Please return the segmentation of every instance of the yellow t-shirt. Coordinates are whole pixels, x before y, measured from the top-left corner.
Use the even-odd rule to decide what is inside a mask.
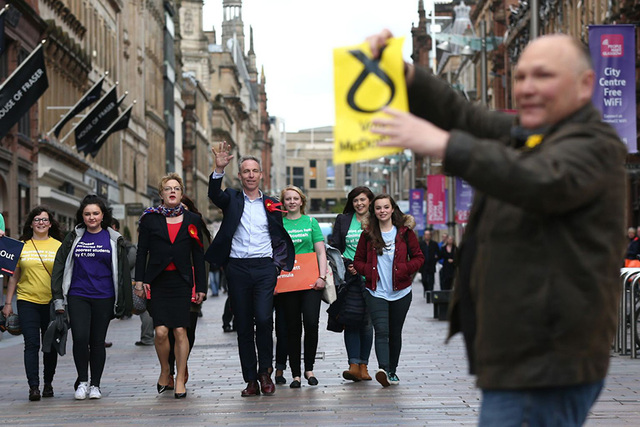
[[[19,260],[18,264],[21,274],[19,282],[17,286],[17,299],[39,304],[48,304],[52,299],[50,274],[52,271],[55,258],[58,249],[61,245],[61,242],[51,237],[46,240],[30,240],[26,241]],[[43,265],[43,261],[46,268]]]

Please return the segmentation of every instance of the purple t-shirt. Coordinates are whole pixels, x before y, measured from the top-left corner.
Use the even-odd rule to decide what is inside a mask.
[[[74,264],[71,285],[68,294],[71,295],[93,298],[109,298],[115,296],[112,268],[111,248],[109,232],[104,229],[95,234],[90,233],[86,231],[74,250]]]

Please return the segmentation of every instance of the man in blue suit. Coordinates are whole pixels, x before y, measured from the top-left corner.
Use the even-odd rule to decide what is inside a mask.
[[[212,149],[215,159],[215,169],[211,176],[208,195],[212,202],[222,210],[224,216],[221,226],[205,256],[213,268],[224,267],[228,282],[228,287],[234,314],[234,324],[237,330],[239,353],[244,380],[248,386],[240,393],[243,397],[274,394],[275,387],[270,377],[273,354],[273,295],[277,277],[282,269],[289,271],[293,268],[295,257],[293,244],[283,225],[282,216],[278,201],[265,195],[259,189],[262,173],[259,159],[252,156],[245,156],[240,159],[238,176],[242,186],[242,191],[228,188],[222,191],[221,186],[225,168],[231,161],[230,147],[226,142],[222,142]]]

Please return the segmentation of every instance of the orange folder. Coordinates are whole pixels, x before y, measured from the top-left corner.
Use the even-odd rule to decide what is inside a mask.
[[[295,264],[291,272],[284,271],[278,276],[275,291],[281,293],[302,290],[309,290],[316,281],[319,276],[319,271],[315,252],[303,254],[297,254],[295,258]]]

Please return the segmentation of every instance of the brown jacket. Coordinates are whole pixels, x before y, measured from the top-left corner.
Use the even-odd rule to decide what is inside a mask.
[[[615,332],[618,295],[620,291],[619,268],[625,244],[624,222],[625,188],[624,157],[627,151],[613,129],[601,121],[598,112],[590,103],[544,132],[543,143],[529,150],[510,137],[517,122],[503,114],[486,111],[465,102],[443,83],[418,70],[415,83],[409,92],[412,112],[430,119],[437,125],[452,131],[444,160],[445,171],[468,181],[477,191],[461,253],[464,259],[465,242],[473,238],[475,247],[469,262],[461,266],[458,277],[468,277],[468,295],[476,312],[477,332],[473,344],[478,386],[487,389],[515,389],[583,384],[603,379],[608,369],[610,346]],[[451,318],[451,336],[460,330],[460,309],[465,288],[457,279]]]

